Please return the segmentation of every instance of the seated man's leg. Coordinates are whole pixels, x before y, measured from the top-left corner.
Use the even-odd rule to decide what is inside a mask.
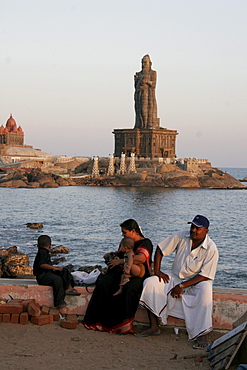
[[[212,302],[213,304],[212,295],[212,281],[203,281],[199,283],[190,287],[185,290],[182,296],[182,303],[185,316],[186,326],[190,341],[198,338],[198,340],[205,341],[205,335],[212,330]]]
[[[153,276],[148,278],[144,281],[142,294],[140,300],[140,304],[147,309],[150,322],[150,328],[143,332],[143,336],[153,335],[161,333],[160,332],[158,323],[160,317],[163,324],[167,324],[167,302],[168,298],[167,294],[174,285],[172,278],[166,285],[163,281],[159,281],[159,279],[157,276]],[[169,298],[173,299],[169,294]]]
[[[54,300],[54,306],[56,307],[63,304],[64,302],[65,292],[63,284],[63,281],[61,277],[51,272],[49,272],[40,276],[37,280],[40,285],[52,286],[53,290]]]

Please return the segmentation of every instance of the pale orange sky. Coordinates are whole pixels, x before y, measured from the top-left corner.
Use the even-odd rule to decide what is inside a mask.
[[[177,145],[177,157],[189,157],[208,158],[215,167],[246,167],[247,110],[246,106],[247,66],[247,2],[242,0],[74,0],[0,0],[1,90],[0,125],[5,124],[11,112],[17,123],[25,130],[25,143],[54,154],[90,156],[94,155],[107,156],[114,150],[114,140],[112,132],[114,128],[134,128],[133,76],[141,67],[141,57],[149,52],[158,77],[156,95],[161,126],[178,130]]]

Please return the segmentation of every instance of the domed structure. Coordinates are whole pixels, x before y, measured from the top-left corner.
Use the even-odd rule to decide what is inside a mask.
[[[10,114],[10,116],[6,123],[6,128],[7,128],[9,132],[14,131],[18,128],[17,127],[16,122],[12,116],[12,114]]]
[[[0,144],[11,145],[23,145],[24,143],[24,133],[20,125],[17,129],[17,125],[15,120],[12,116],[12,114],[11,113],[10,116],[6,123],[5,129],[2,125],[1,127],[0,134]]]

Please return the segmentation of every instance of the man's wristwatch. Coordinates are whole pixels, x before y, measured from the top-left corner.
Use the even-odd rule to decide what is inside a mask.
[[[183,285],[182,284],[181,282],[179,285],[178,285],[180,289],[184,289]]]

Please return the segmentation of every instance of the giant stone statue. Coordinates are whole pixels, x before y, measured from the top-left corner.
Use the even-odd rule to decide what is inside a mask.
[[[152,64],[149,55],[144,55],[141,61],[142,65],[142,70],[134,75],[135,87],[135,92],[134,96],[135,104],[135,125],[133,129],[114,129],[113,133],[115,136],[115,148],[114,157],[122,157],[122,155],[132,158],[133,154],[137,158],[176,158],[176,137],[178,131],[160,127],[160,120],[157,116],[157,106],[155,94],[156,84],[156,71],[151,69]]]
[[[157,106],[155,94],[156,82],[156,71],[151,69],[152,63],[149,55],[145,55],[142,59],[142,70],[136,73],[134,77],[135,85],[135,92],[134,96],[135,104],[135,114],[136,112],[135,127],[133,128],[150,129],[159,128],[159,118],[157,118]]]

